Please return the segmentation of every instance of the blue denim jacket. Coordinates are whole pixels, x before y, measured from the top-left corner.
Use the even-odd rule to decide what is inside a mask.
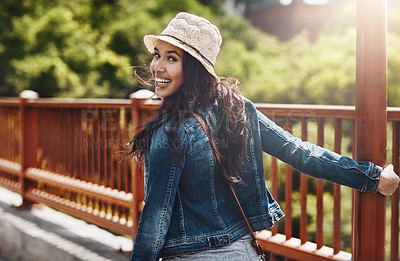
[[[164,257],[198,252],[228,245],[248,232],[229,186],[224,178],[209,141],[200,124],[194,117],[190,117],[179,127],[177,135],[181,157],[179,161],[170,150],[164,128],[161,128],[153,134],[150,151],[145,154],[145,206],[142,212],[131,259],[149,261]],[[245,213],[254,231],[271,228],[275,222],[285,216],[265,185],[262,151],[278,158],[304,173],[351,187],[363,191],[376,192],[381,171],[380,167],[368,162],[358,163],[347,157],[342,156],[307,142],[303,142],[278,126],[257,110],[251,101],[245,100],[251,128],[247,141],[247,157],[243,158],[244,170],[244,185],[234,185],[234,187]],[[210,109],[205,112],[215,119],[215,115]],[[224,141],[219,141],[218,146],[225,146]]]

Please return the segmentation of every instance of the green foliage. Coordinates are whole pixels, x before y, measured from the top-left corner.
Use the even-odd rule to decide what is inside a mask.
[[[107,97],[124,98],[139,87],[137,82],[133,79],[133,68],[147,69],[151,58],[144,46],[142,39],[145,34],[159,34],[178,11],[186,11],[200,15],[210,20],[220,28],[224,40],[216,65],[218,75],[238,78],[242,83],[241,87],[244,94],[255,102],[326,104],[354,104],[355,82],[355,28],[347,25],[353,24],[354,4],[345,4],[341,13],[350,15],[338,17],[338,27],[333,26],[315,42],[310,42],[306,33],[299,34],[287,42],[281,42],[253,27],[246,21],[224,12],[220,1],[188,0],[53,0],[27,0],[17,1],[5,0],[0,2],[0,96],[14,96],[26,89],[36,90],[41,97]],[[398,28],[399,21],[393,10],[389,10],[389,27],[391,31],[388,38],[388,105],[393,106],[400,106],[400,76],[396,73],[400,68],[400,38]]]
[[[100,33],[90,21],[91,9],[90,2],[82,1],[56,1],[48,3],[48,1],[31,1],[25,0],[23,4],[26,13],[12,19],[13,30],[9,33],[8,40],[14,43],[7,46],[6,52],[14,54],[9,63],[12,69],[8,71],[7,82],[14,87],[17,93],[25,89],[31,89],[37,91],[41,96],[96,97],[120,97],[124,90],[130,88],[128,67],[130,66],[128,57],[122,56],[109,49],[111,35]]]
[[[400,107],[400,49],[400,33],[390,33],[388,36],[388,94],[388,106]]]

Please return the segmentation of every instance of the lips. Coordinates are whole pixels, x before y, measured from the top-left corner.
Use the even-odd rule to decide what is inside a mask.
[[[173,81],[171,80],[166,78],[156,77],[155,80],[155,86],[161,88],[166,86]]]

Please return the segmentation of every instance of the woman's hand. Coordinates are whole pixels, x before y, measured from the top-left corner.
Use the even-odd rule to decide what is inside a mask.
[[[399,176],[394,172],[393,165],[391,164],[387,166],[383,169],[383,170],[380,177],[380,182],[378,187],[378,191],[385,196],[391,196],[396,189],[398,188],[400,180]]]

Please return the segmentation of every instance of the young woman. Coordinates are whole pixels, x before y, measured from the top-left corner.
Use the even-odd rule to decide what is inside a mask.
[[[157,260],[161,257],[165,260],[258,260],[257,252],[250,244],[249,232],[231,189],[231,184],[253,231],[271,228],[284,214],[265,186],[262,156],[263,151],[289,164],[304,173],[367,192],[380,192],[385,195],[391,195],[398,186],[399,180],[391,165],[384,169],[369,162],[358,162],[296,138],[276,125],[256,109],[250,101],[241,96],[237,89],[237,82],[231,79],[219,78],[214,71],[214,66],[222,41],[219,29],[205,19],[188,13],[179,13],[159,36],[150,35],[144,36],[144,43],[154,57],[149,68],[154,78],[155,94],[162,99],[162,103],[152,121],[131,140],[131,154],[144,161],[145,179],[145,204],[136,236],[131,260]],[[195,119],[194,114],[199,115],[201,119]],[[200,124],[205,121],[205,128]]]

